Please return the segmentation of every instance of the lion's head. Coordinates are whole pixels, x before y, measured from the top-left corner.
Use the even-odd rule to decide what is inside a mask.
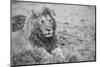
[[[44,8],[40,13],[36,14],[36,13],[32,11],[32,14],[28,20],[27,27],[31,30],[30,28],[32,27],[32,29],[36,29],[34,30],[38,29],[36,32],[38,31],[40,35],[40,32],[44,38],[45,37],[48,38],[53,36],[55,34],[56,26],[56,22],[54,18],[53,19],[54,12],[48,9],[49,8]],[[29,31],[28,30],[28,32],[29,32]]]
[[[45,8],[44,7],[43,11],[40,12],[38,16],[36,15],[35,17],[37,21],[36,25],[37,23],[39,28],[40,28],[41,32],[42,33],[44,37],[48,38],[53,36],[55,32],[56,27],[55,20],[53,17],[54,13],[51,11],[49,10],[51,9]]]
[[[29,17],[27,23],[25,25],[24,29],[26,33],[26,36],[28,36],[29,40],[35,44],[33,45],[41,46],[45,47],[48,51],[53,49],[55,46],[56,38],[55,34],[56,26],[56,22],[53,16],[54,14],[55,13],[47,8],[43,8],[42,12],[41,10],[39,14],[38,12],[38,14],[33,11],[32,12],[31,16]]]
[[[55,26],[53,26],[55,22],[53,18],[51,18],[53,17],[48,14],[41,14],[43,15],[39,16],[38,21],[38,23],[40,27],[41,31],[43,35],[43,36],[48,38],[53,36],[54,29],[52,28]]]

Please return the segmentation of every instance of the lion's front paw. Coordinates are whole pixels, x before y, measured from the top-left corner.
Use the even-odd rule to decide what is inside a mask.
[[[62,52],[61,48],[57,48],[52,51],[53,59],[54,63],[56,63],[59,62],[57,63],[64,62],[65,62],[65,58]]]
[[[37,48],[36,50],[35,48],[35,52],[34,50],[36,57],[37,55],[39,59],[40,57],[39,63],[42,64],[48,63],[52,63],[52,59],[53,59],[52,55],[48,53],[45,49],[41,48]]]

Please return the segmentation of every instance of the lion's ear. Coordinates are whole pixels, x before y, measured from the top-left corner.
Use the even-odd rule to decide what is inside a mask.
[[[45,7],[44,5],[43,10],[43,11],[49,13],[53,16],[55,16],[55,14],[54,10],[49,8],[50,7]]]
[[[33,18],[37,18],[38,17],[36,13],[35,14],[34,10],[32,10],[32,16]]]
[[[56,15],[54,10],[50,10],[52,11],[50,12],[52,16],[55,16]]]
[[[56,15],[54,10],[52,9],[50,9],[50,13],[53,18],[55,18]]]

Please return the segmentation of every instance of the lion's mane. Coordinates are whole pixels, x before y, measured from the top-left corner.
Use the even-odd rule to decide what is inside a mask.
[[[26,37],[33,46],[42,47],[48,51],[50,54],[52,50],[57,47],[56,42],[57,44],[56,33],[55,35],[56,27],[56,22],[52,15],[51,11],[47,8],[43,9],[43,11],[39,14],[37,16],[35,12],[33,12],[29,18],[28,19],[28,20],[25,25],[24,29],[26,34],[25,35]],[[53,36],[48,38],[44,37],[39,25],[37,19],[40,15],[44,15],[47,14],[52,18],[53,22]]]

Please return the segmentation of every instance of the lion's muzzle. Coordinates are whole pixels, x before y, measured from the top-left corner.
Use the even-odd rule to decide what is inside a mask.
[[[51,27],[47,28],[46,27],[45,37],[52,37],[53,33],[53,31]]]

